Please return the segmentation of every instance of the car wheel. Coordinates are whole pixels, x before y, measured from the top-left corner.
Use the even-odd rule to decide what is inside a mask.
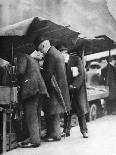
[[[96,119],[97,117],[97,106],[94,104],[92,104],[90,108],[89,117],[90,122],[91,121]]]

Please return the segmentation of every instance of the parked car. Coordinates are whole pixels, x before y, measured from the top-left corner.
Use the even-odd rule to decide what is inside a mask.
[[[87,94],[88,99],[90,108],[89,117],[88,115],[87,120],[92,121],[90,120],[94,120],[99,117],[105,114],[105,102],[107,101],[105,101],[109,94],[108,87],[105,86],[100,83],[101,70],[104,66],[103,63],[100,63],[96,61],[89,62],[89,65],[87,66],[86,77]]]

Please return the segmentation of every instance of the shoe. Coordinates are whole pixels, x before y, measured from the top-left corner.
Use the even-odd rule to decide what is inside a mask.
[[[21,148],[35,148],[40,146],[40,144],[33,144],[29,142],[27,143],[23,142],[19,142],[17,146]]]
[[[43,135],[45,136],[41,136],[41,140],[44,140],[50,136],[47,135]]]
[[[88,138],[88,133],[86,132],[81,133],[83,134],[83,138]]]
[[[62,132],[61,137],[69,137],[70,135],[70,133],[68,133]]]
[[[61,139],[62,138],[51,137],[47,137],[43,139],[45,142],[49,142],[60,141]]]

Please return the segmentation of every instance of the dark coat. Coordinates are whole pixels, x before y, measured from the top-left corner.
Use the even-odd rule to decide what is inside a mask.
[[[26,54],[18,54],[17,57],[17,72],[19,84],[21,86],[20,93],[21,91],[20,95],[21,99],[26,99],[32,96],[37,94],[37,92],[40,94],[44,95],[48,97],[49,96],[43,79],[40,72],[40,67],[38,61],[37,61],[33,58],[30,56]]]
[[[69,59],[68,63],[66,69],[67,67],[67,80],[69,85],[74,85],[72,86],[77,87],[71,90],[71,92],[73,96],[72,103],[72,108],[73,112],[75,112],[80,116],[89,112],[89,105],[87,99],[87,95],[85,81],[85,73],[83,65],[81,59],[77,56],[70,56]],[[77,67],[78,69],[79,75],[75,77],[72,76],[71,67]]]
[[[114,100],[112,99],[116,99],[116,67],[115,67],[110,64],[109,63],[106,67],[101,70],[101,83],[105,85],[108,85],[109,87],[109,99]]]
[[[47,99],[49,97],[46,86],[40,72],[40,67],[38,61],[37,61],[33,58],[30,56],[26,54],[19,54],[15,57],[17,57],[17,72],[19,84],[21,88],[20,89],[20,98],[22,99],[22,103],[24,108],[24,114],[25,116],[28,129],[30,138],[30,142],[34,144],[40,144],[40,140],[41,134],[40,135],[41,125],[41,119],[42,99],[43,97]]]
[[[51,98],[51,103],[48,103],[50,104],[46,106],[46,110],[45,111],[50,114],[63,113],[64,111],[65,113],[64,108],[58,98],[55,94],[55,93],[51,85],[50,81],[53,75],[55,76],[56,80],[61,91],[62,96],[64,100],[67,111],[71,110],[70,109],[70,100],[68,86],[67,82],[66,75],[65,63],[62,55],[56,48],[52,46],[48,51],[45,57],[43,65],[43,75],[48,91],[49,94]]]

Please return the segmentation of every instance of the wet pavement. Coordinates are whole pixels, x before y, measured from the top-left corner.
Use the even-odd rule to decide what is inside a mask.
[[[84,139],[81,134],[79,128],[79,126],[73,127],[71,130],[71,136],[64,139],[63,137],[62,140],[58,142],[42,142],[40,147],[36,148],[18,148],[10,151],[6,153],[3,154],[8,155],[116,155],[116,145],[115,147],[116,141],[116,115],[113,115],[109,116],[105,116],[96,120],[87,123],[89,132],[89,137],[88,139]]]

